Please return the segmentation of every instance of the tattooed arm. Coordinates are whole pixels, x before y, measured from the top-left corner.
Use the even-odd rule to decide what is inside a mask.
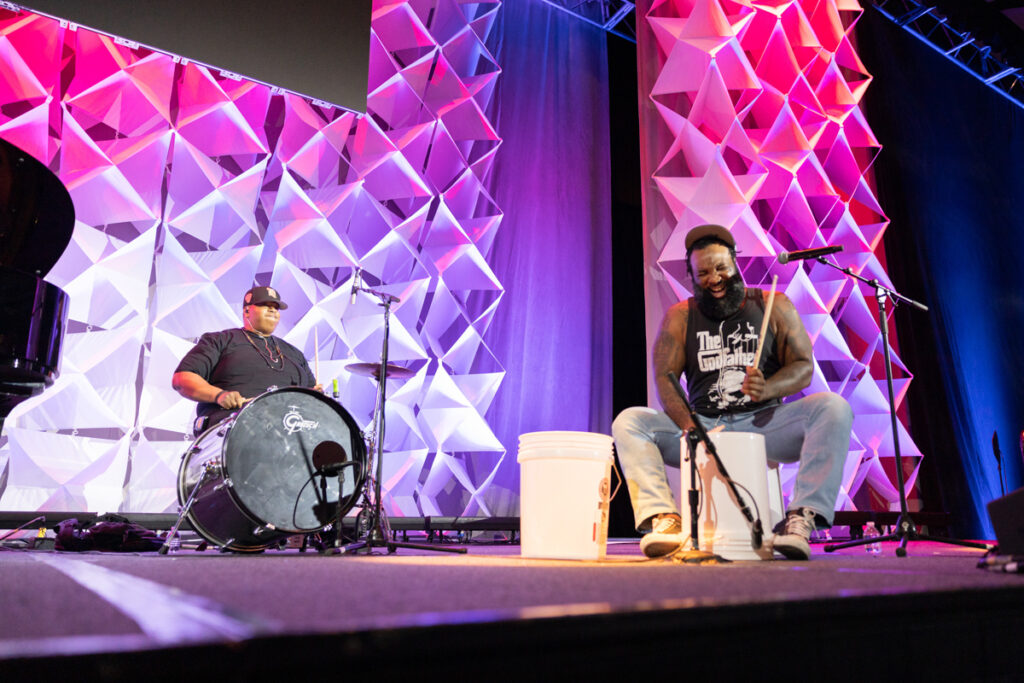
[[[813,371],[813,355],[812,344],[793,303],[784,294],[776,293],[769,323],[775,336],[781,368],[770,378],[766,380],[760,369],[749,367],[741,390],[757,402],[776,397],[780,398],[796,394],[809,386]]]
[[[686,359],[685,346],[687,324],[688,302],[684,301],[673,305],[667,312],[662,322],[653,352],[653,363],[656,389],[666,414],[681,428],[685,430],[692,427],[692,422],[686,409],[666,373],[674,372],[678,379],[682,377]]]

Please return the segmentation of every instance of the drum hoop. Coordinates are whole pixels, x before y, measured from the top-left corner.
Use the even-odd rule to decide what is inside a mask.
[[[348,500],[345,513],[355,505],[367,474],[365,470],[367,461],[366,448],[358,425],[347,410],[339,403],[308,387],[289,386],[262,393],[248,402],[240,410],[218,423],[215,427],[231,420],[231,425],[221,444],[221,467],[224,480],[230,480],[231,473],[226,450],[230,436],[230,429],[245,410],[263,398],[285,392],[292,392],[309,395],[315,399],[331,406],[354,435],[352,440],[357,451],[351,454],[351,460],[360,460],[359,474],[354,483],[353,491]],[[228,495],[241,513],[258,525],[264,525],[268,523],[254,513],[231,485],[226,487]],[[339,489],[339,502],[341,499],[341,493]]]

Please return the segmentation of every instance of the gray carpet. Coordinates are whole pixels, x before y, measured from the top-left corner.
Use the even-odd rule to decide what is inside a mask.
[[[981,551],[927,543],[911,543],[909,557],[895,558],[892,546],[876,557],[854,548],[826,555],[817,545],[809,562],[743,562],[697,566],[645,560],[634,542],[610,545],[608,559],[597,562],[521,559],[518,546],[472,546],[468,556],[401,550],[394,555],[328,557],[290,550],[243,556],[185,550],[173,555],[0,551],[0,599],[5,617],[0,621],[0,658],[56,649],[90,651],[248,638],[258,635],[371,630],[398,626],[517,620],[576,614],[803,601],[828,601],[866,595],[889,595],[1024,587],[1024,575],[996,574],[975,568]]]

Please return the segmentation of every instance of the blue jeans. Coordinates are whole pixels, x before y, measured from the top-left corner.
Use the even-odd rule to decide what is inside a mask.
[[[751,412],[723,415],[717,418],[697,417],[708,430],[720,425],[727,431],[751,432],[764,435],[767,460],[786,463],[800,461],[789,509],[808,507],[829,527],[832,522],[845,460],[849,450],[853,415],[849,404],[837,394],[824,392],[810,395],[792,402]],[[679,512],[667,480],[664,464],[679,466],[681,429],[663,412],[643,407],[633,407],[623,411],[613,422],[612,433],[633,506],[637,531],[648,530],[653,515]]]

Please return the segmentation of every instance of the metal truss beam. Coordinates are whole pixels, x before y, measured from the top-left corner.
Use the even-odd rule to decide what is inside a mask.
[[[875,0],[871,5],[884,16],[957,64],[966,71],[1019,107],[1024,108],[1024,79],[1021,66],[1012,65],[993,55],[990,47],[981,43],[968,31],[962,31],[950,25],[949,21],[934,4],[917,0]]]
[[[586,22],[636,44],[635,15],[635,3],[627,0],[541,0],[546,4],[581,19]]]

